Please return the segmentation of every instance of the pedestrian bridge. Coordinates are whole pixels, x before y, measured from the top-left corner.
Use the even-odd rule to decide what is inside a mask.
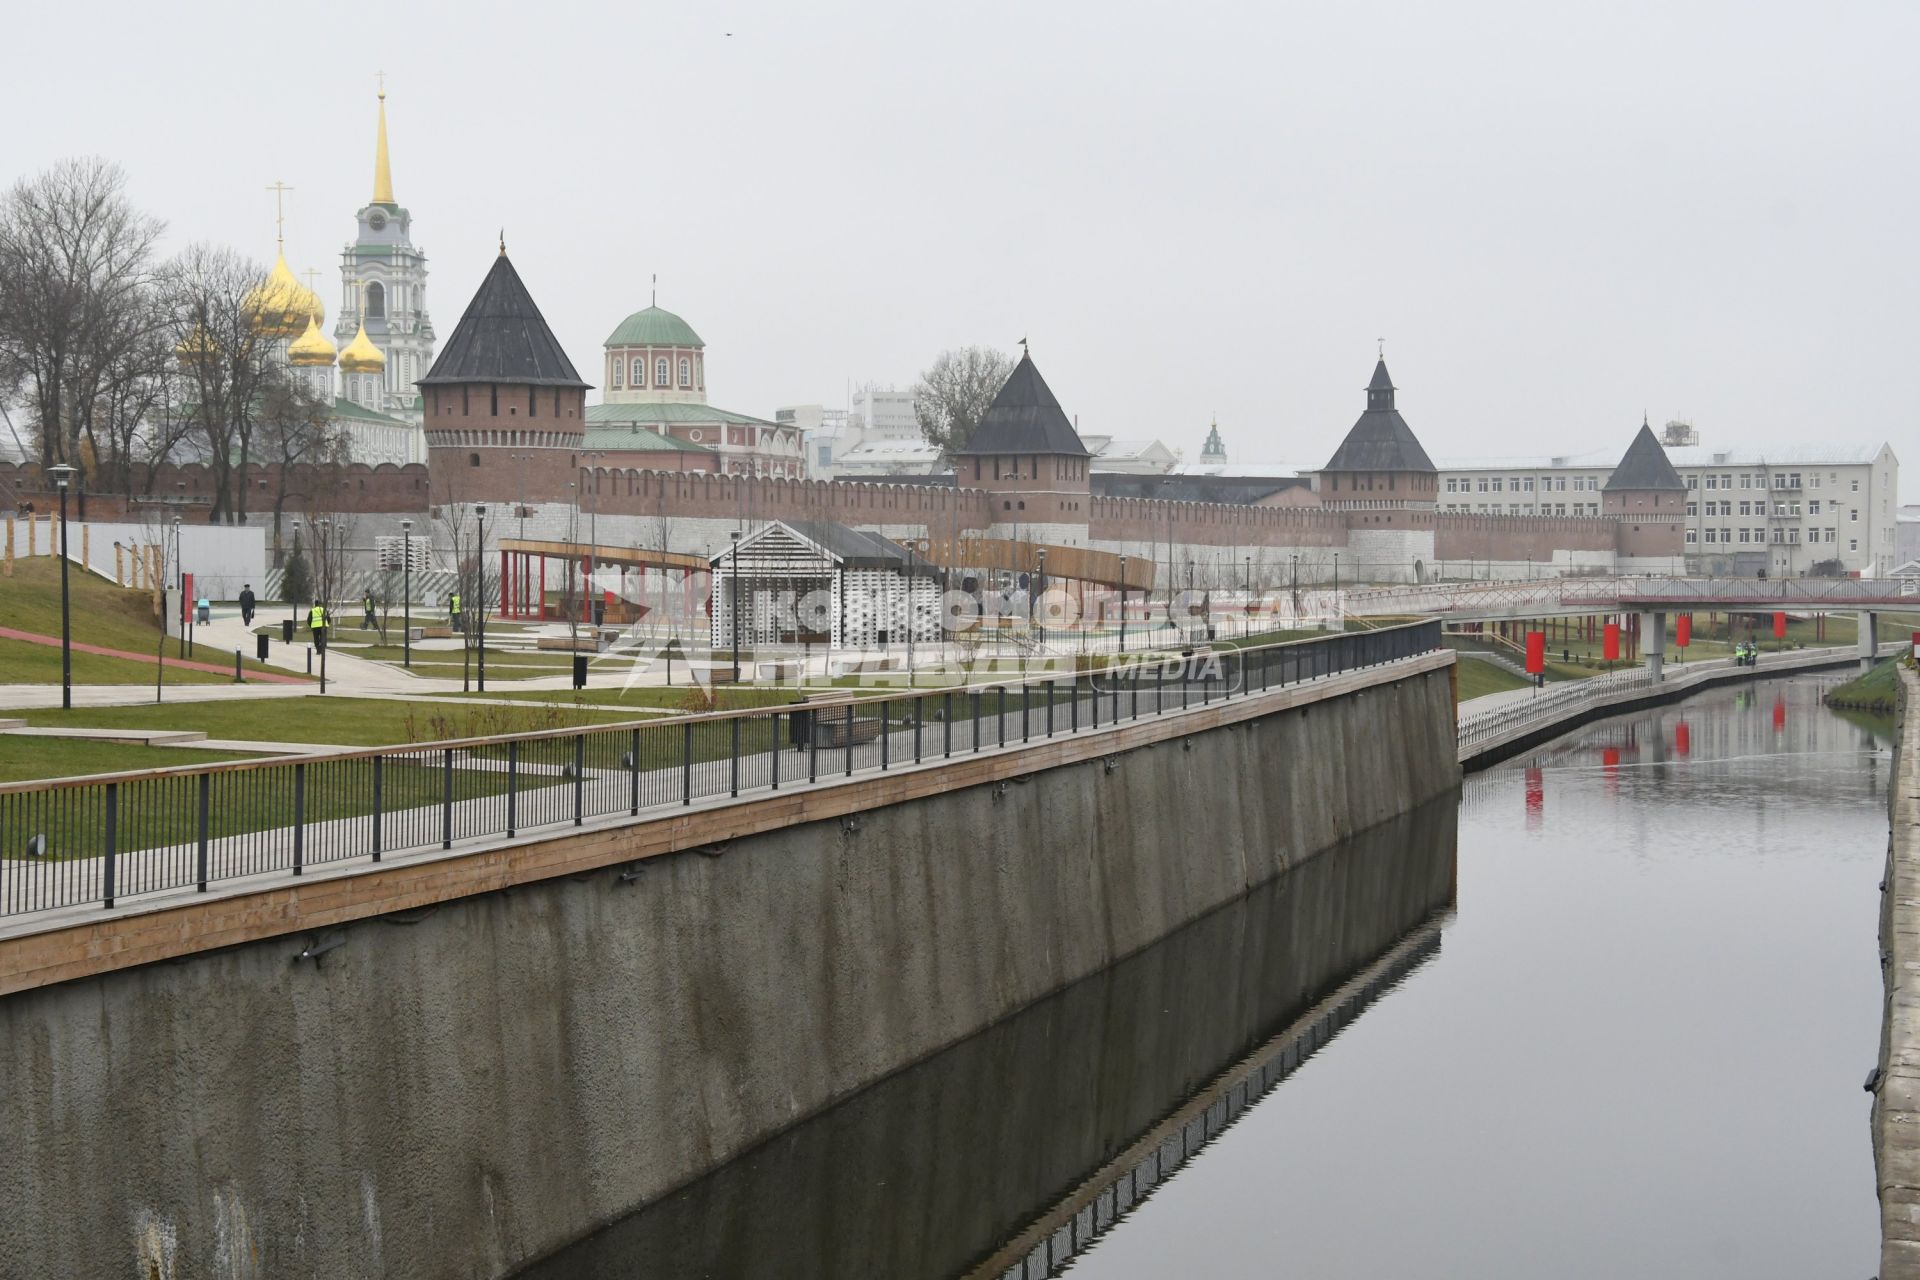
[[[1920,578],[1765,579],[1698,577],[1560,577],[1538,580],[1494,581],[1358,588],[1347,590],[1341,600],[1348,614],[1366,617],[1435,617],[1450,621],[1489,621],[1638,612],[1920,612]]]

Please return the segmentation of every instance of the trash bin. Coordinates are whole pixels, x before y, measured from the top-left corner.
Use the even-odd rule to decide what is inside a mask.
[[[283,643],[292,645],[296,622],[291,618],[281,620]]]
[[[585,688],[587,680],[588,655],[576,653],[573,658],[573,687],[577,689]]]
[[[604,625],[606,607],[604,600],[593,602],[592,612],[594,626]]]
[[[268,660],[270,637],[266,635],[257,635],[256,640],[256,656],[259,661],[264,662]]]

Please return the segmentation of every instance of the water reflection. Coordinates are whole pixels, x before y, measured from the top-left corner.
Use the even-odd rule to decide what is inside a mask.
[[[1880,997],[1876,931],[1886,834],[1887,743],[1874,730],[1823,708],[1821,680],[1798,679],[1710,692],[1682,704],[1594,724],[1467,781],[1461,808],[1458,908],[1446,925],[1445,950],[1072,1264],[1076,1280],[1205,1276],[1740,1277],[1873,1274],[1878,1222],[1862,1079],[1877,1050]]]
[[[1454,893],[1457,805],[1450,798],[1354,839],[1140,953],[820,1115],[703,1180],[521,1273],[525,1277],[927,1277],[981,1271],[1041,1275],[1065,1262],[1294,1070],[1440,944],[1436,919]]]

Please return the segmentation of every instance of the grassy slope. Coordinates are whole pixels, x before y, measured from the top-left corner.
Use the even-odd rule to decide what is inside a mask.
[[[121,588],[74,566],[69,577],[71,635],[76,641],[148,655],[155,651],[161,633],[147,594]],[[61,635],[60,563],[52,558],[17,559],[12,577],[0,577],[0,626],[57,638]],[[57,683],[60,677],[60,649],[16,641],[0,641],[0,683]],[[152,663],[78,654],[74,655],[74,677],[77,683],[151,683]],[[168,683],[208,683],[231,679],[228,675],[169,670]],[[231,655],[200,646],[193,660],[223,665],[231,662]],[[168,642],[167,657],[178,657],[178,642]],[[263,669],[249,659],[244,665],[249,670]]]
[[[1458,696],[1462,702],[1489,694],[1527,687],[1525,679],[1503,668],[1487,662],[1471,658],[1463,658],[1458,661]]]
[[[1830,690],[1825,696],[1825,701],[1830,705],[1849,708],[1891,712],[1896,705],[1897,693],[1896,659],[1889,659],[1878,664],[1872,670]]]
[[[457,704],[311,696],[254,701],[227,701],[117,707],[29,710],[17,713],[32,725],[199,730],[211,737],[351,746],[370,746],[539,730],[619,721],[618,712],[595,712],[569,708],[487,703]]]
[[[61,678],[61,651],[58,647],[0,639],[0,684],[58,684]],[[152,661],[142,662],[76,652],[73,656],[73,681],[79,685],[130,685],[151,687],[155,678]],[[231,675],[170,667],[165,669],[165,683],[170,685],[230,682]],[[219,655],[210,655],[203,647],[197,660],[219,661]],[[168,656],[176,656],[170,648]]]

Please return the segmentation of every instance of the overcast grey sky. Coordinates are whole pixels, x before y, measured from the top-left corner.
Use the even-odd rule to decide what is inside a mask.
[[[660,274],[660,304],[685,315],[708,342],[711,399],[759,415],[787,402],[842,402],[848,380],[906,383],[943,347],[1031,339],[1038,364],[1083,430],[1160,437],[1194,455],[1212,413],[1238,457],[1323,462],[1360,409],[1377,337],[1384,336],[1403,411],[1435,455],[1625,447],[1641,413],[1694,420],[1709,444],[1888,438],[1920,480],[1920,438],[1906,369],[1914,348],[1918,4],[1904,3],[1327,4],[884,3],[277,5],[17,5],[6,18],[13,54],[1,83],[8,177],[81,152],[123,162],[136,199],[170,222],[170,242],[222,239],[271,260],[274,179],[292,184],[287,252],[295,269],[323,268],[330,307],[337,296],[337,255],[371,186],[375,70],[387,71],[394,183],[431,265],[430,305],[444,337],[492,259],[496,230],[585,378],[599,381],[599,344]]]

